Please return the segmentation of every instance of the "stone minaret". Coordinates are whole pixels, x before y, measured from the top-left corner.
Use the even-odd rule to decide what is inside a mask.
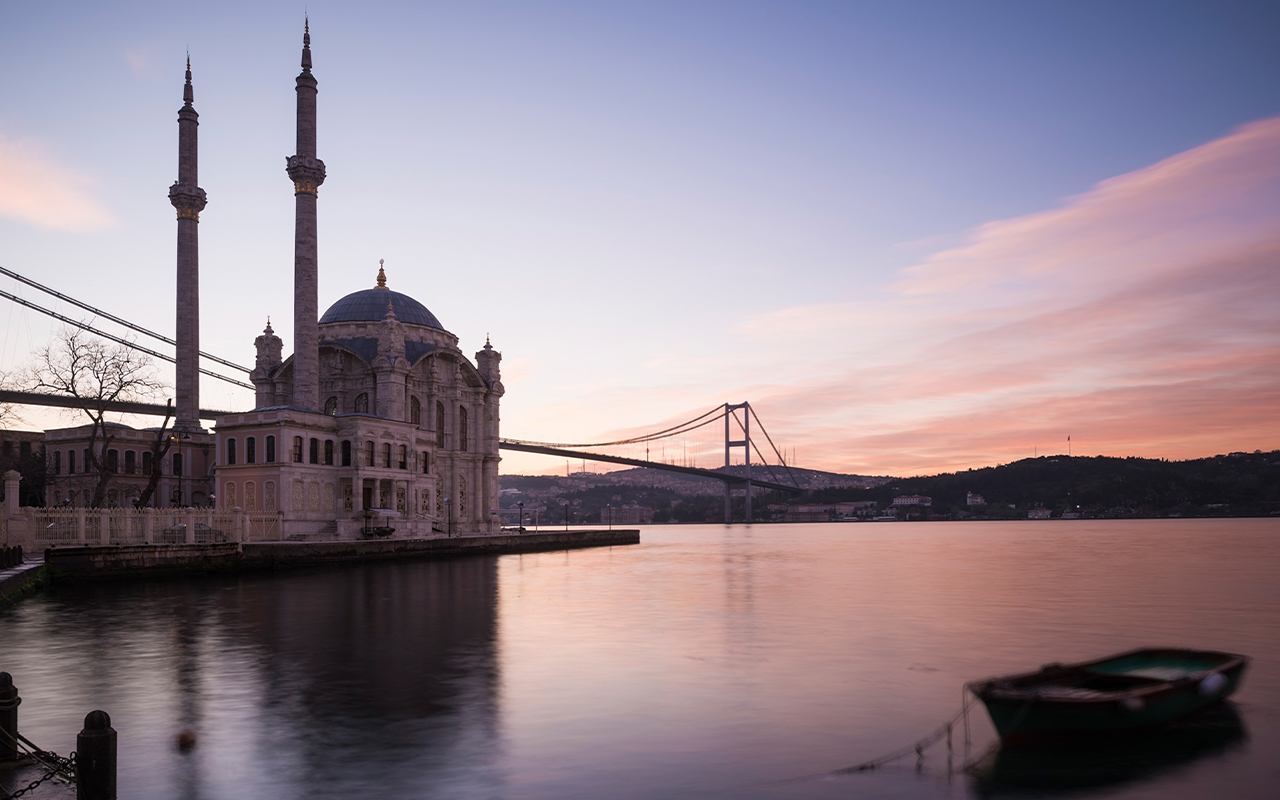
[[[177,181],[170,187],[169,196],[177,215],[176,334],[176,362],[175,377],[176,409],[175,430],[200,430],[199,407],[199,303],[198,226],[199,214],[206,204],[206,193],[198,186],[197,163],[197,139],[198,115],[194,108],[189,56],[185,77],[184,104],[178,113],[179,133],[179,169]]]
[[[296,80],[297,104],[297,131],[296,154],[287,159],[287,172],[295,186],[295,231],[293,405],[306,410],[319,411],[317,202],[318,189],[325,177],[325,166],[316,156],[316,104],[317,82],[311,73],[309,22],[304,29],[304,43],[301,62],[302,71]]]

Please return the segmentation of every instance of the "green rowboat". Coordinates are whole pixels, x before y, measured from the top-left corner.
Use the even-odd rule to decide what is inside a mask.
[[[1097,660],[1068,665],[1047,664],[1038,671],[993,678],[968,684],[967,688],[982,700],[1002,741],[1007,744],[1064,737],[1133,730],[1163,723],[1186,715],[1229,697],[1239,686],[1249,659],[1245,656],[1220,652],[1179,649],[1140,649]]]

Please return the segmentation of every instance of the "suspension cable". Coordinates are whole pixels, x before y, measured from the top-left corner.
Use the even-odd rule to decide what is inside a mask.
[[[566,444],[559,443],[519,440],[508,440],[516,443],[547,447],[570,449],[613,446],[647,442],[662,438],[668,438],[695,430],[718,420],[718,417],[708,418],[721,412],[724,406],[719,406],[691,420],[663,430],[629,439],[607,442]]]
[[[0,289],[0,296],[47,315],[60,321],[74,326],[127,347],[171,363],[176,363],[176,359],[93,327],[83,322],[70,318],[4,291]],[[248,389],[255,389],[253,385],[201,368],[199,373]]]
[[[96,316],[104,318],[147,336],[154,338],[170,345],[176,346],[176,341],[168,337],[135,324],[78,300],[0,266],[0,273],[55,297],[90,312]],[[199,351],[200,356],[246,373],[251,373],[251,369],[223,359],[203,351]],[[15,299],[11,295],[5,295],[11,299]]]

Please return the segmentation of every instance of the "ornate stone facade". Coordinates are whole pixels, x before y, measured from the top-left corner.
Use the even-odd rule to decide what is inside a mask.
[[[282,516],[283,536],[355,538],[368,529],[394,528],[397,535],[481,533],[496,529],[499,403],[504,391],[500,378],[500,354],[487,342],[471,362],[458,346],[458,341],[420,301],[390,289],[380,265],[375,287],[346,295],[316,319],[317,265],[315,202],[326,168],[315,156],[316,80],[312,74],[308,32],[304,38],[303,72],[298,78],[298,154],[287,160],[297,200],[295,234],[295,353],[284,359],[282,342],[269,324],[255,341],[256,359],[250,378],[255,388],[255,410],[219,418],[216,427],[218,504],[259,497]]]

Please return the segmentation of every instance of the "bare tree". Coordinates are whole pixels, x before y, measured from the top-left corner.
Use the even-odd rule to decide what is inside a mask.
[[[115,437],[107,417],[107,406],[114,401],[138,401],[154,397],[163,386],[156,377],[149,357],[124,345],[107,343],[80,329],[65,327],[43,351],[37,353],[29,382],[34,391],[45,390],[82,400],[82,409],[91,422],[86,471],[98,475],[90,506],[101,507],[113,472],[106,454]]]
[[[135,502],[135,507],[144,508],[149,504],[158,486],[162,476],[162,463],[165,456],[168,452],[173,441],[172,436],[166,435],[169,431],[169,422],[172,416],[172,399],[166,401],[166,414],[160,427],[156,429],[156,434],[151,447],[151,467],[148,482]]]

